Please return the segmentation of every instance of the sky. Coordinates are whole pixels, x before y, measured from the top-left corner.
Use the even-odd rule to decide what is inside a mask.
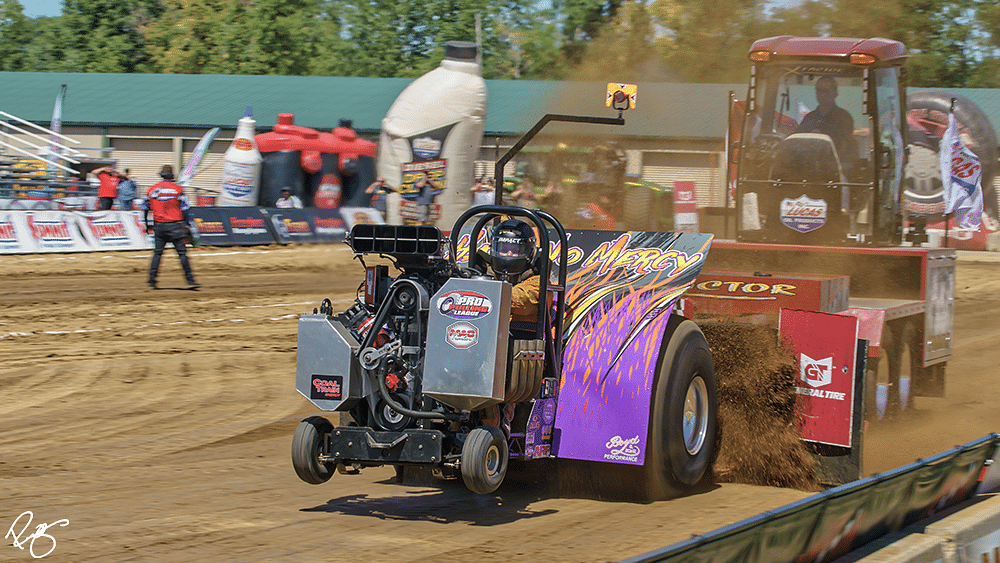
[[[28,17],[38,17],[42,16],[47,17],[60,15],[64,4],[63,0],[19,0],[24,9],[23,10],[24,15]]]

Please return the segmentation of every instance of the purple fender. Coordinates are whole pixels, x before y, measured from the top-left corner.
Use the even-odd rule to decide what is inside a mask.
[[[562,378],[559,385],[552,453],[558,457],[639,465],[644,462],[651,396],[667,322],[677,301],[694,283],[705,261],[713,236],[699,233],[569,231],[569,266]]]

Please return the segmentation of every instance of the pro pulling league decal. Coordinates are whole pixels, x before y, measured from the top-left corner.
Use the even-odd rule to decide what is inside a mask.
[[[488,315],[494,306],[488,297],[473,291],[459,290],[449,292],[438,298],[436,305],[441,314],[454,319],[478,319]]]

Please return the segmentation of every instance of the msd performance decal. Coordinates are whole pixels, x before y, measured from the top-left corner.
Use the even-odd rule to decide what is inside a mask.
[[[458,290],[443,294],[437,301],[437,308],[443,315],[455,319],[468,319],[472,320],[484,317],[492,310],[493,306],[489,298],[473,291]]]
[[[785,226],[802,233],[807,233],[825,225],[827,218],[827,203],[823,200],[814,200],[803,195],[796,199],[783,199],[780,205],[780,220]]]
[[[312,399],[341,400],[343,391],[343,376],[333,376],[313,375],[310,396],[311,400]]]
[[[457,349],[466,349],[475,345],[478,341],[478,329],[474,326],[465,322],[459,322],[451,325],[447,328],[446,335],[446,342]]]

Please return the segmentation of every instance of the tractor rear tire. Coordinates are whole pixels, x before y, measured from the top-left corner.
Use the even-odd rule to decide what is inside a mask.
[[[508,467],[508,449],[506,439],[502,431],[492,426],[481,426],[472,430],[466,438],[461,453],[461,475],[466,486],[472,491],[479,494],[488,494],[494,492],[502,483]]]
[[[678,316],[673,316],[666,329],[669,340],[665,344],[658,375],[654,384],[646,454],[643,468],[646,499],[654,500],[681,495],[700,482],[709,470],[718,450],[716,381],[711,353],[704,335],[695,323]]]
[[[292,442],[291,453],[293,466],[299,478],[303,481],[310,484],[321,484],[329,480],[333,474],[333,469],[327,465],[319,461],[324,436],[332,430],[332,424],[325,418],[318,416],[312,416],[300,422],[295,431]]]
[[[971,141],[970,149],[979,157],[982,167],[982,182],[984,201],[984,209],[992,218],[997,218],[997,196],[993,183],[998,154],[998,141],[988,117],[978,106],[966,97],[947,90],[931,89],[912,93],[907,96],[908,120],[922,127],[910,134],[911,162],[907,165],[905,197],[908,201],[926,206],[943,204],[943,190],[940,183],[939,165],[936,159],[920,158],[920,154],[930,151],[936,156],[939,152],[940,133],[946,125],[952,97],[956,99],[955,116],[961,130],[969,135],[965,139]],[[933,185],[929,184],[935,177],[938,181]],[[925,133],[924,128],[929,129],[929,134]]]

